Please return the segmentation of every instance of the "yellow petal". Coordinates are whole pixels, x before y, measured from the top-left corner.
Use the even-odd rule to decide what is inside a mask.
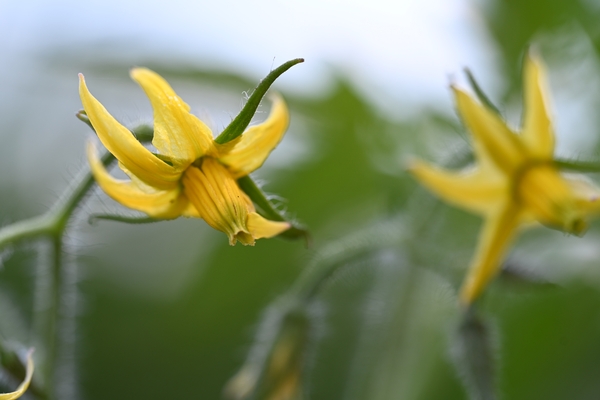
[[[515,234],[521,218],[515,204],[508,204],[494,214],[488,216],[484,223],[484,226],[480,234],[477,249],[460,292],[460,300],[463,305],[469,305],[479,296],[490,281],[496,274],[501,264],[507,249]]]
[[[190,108],[173,90],[167,82],[160,76],[152,71],[145,68],[136,68],[131,70],[131,76],[143,89],[150,100],[154,111],[154,133],[153,144],[161,154],[169,156],[175,164],[185,167],[208,152],[212,146],[213,138],[210,129],[201,121],[189,112]]]
[[[462,172],[452,172],[437,168],[421,161],[414,160],[409,167],[409,171],[426,187],[447,201],[459,207],[481,214],[487,214],[492,212],[497,209],[498,205],[506,198],[508,190],[505,182],[494,175],[490,176],[477,169],[477,170]]]
[[[546,92],[546,76],[542,63],[530,53],[526,59],[524,67],[524,125],[522,133],[522,138],[529,151],[534,157],[545,160],[549,160],[553,157],[555,141],[553,129],[548,108],[548,98]]]
[[[267,220],[260,215],[255,212],[251,212],[248,216],[247,225],[250,233],[254,239],[266,238],[270,238],[275,236],[285,231],[291,227],[291,224],[288,222]]]
[[[185,193],[200,215],[210,226],[227,234],[231,245],[235,244],[238,240],[245,245],[254,245],[254,240],[247,226],[247,220],[249,212],[253,212],[254,208],[250,200],[245,193],[241,191],[235,180],[227,168],[214,159],[205,156],[202,160],[201,167],[191,166],[184,173],[182,182],[184,186]]]
[[[28,388],[30,384],[34,370],[34,364],[32,356],[33,350],[32,348],[28,353],[27,357],[26,376],[24,380],[14,392],[0,394],[0,400],[14,400],[20,398],[25,392]]]
[[[514,134],[499,117],[496,113],[486,108],[465,92],[455,87],[453,87],[458,110],[465,124],[468,128],[473,137],[473,146],[479,163],[483,163],[491,161],[496,167],[506,172],[513,172],[521,166],[525,156],[524,148],[517,135]]]
[[[235,143],[233,147],[224,146],[225,150],[219,157],[219,161],[228,166],[230,170],[236,179],[246,175],[259,168],[264,162],[272,150],[275,148],[282,138],[289,124],[289,115],[287,107],[282,97],[275,94],[271,96],[273,102],[270,114],[266,121],[258,125],[253,126],[247,129]]]
[[[177,186],[180,175],[179,171],[156,157],[137,140],[130,131],[114,119],[107,111],[98,100],[93,97],[87,87],[83,75],[79,74],[80,81],[79,90],[83,106],[98,136],[104,145],[126,168],[147,184],[158,189],[171,189]]]
[[[162,219],[171,219],[176,218],[181,215],[188,202],[187,198],[183,195],[179,187],[169,190],[155,190],[150,187],[143,187],[147,190],[142,190],[135,182],[118,180],[112,177],[106,170],[99,158],[93,143],[89,143],[87,150],[88,161],[95,179],[98,184],[111,198],[125,206],[146,213],[152,217]]]

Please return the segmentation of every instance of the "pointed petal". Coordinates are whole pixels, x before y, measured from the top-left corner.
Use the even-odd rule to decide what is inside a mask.
[[[553,157],[555,143],[555,139],[551,119],[549,114],[548,99],[546,91],[546,73],[540,60],[530,53],[527,57],[524,67],[524,125],[522,133],[522,137],[525,144],[533,156],[541,159],[548,160]]]
[[[104,145],[126,168],[147,184],[158,189],[171,189],[176,187],[180,175],[179,171],[156,157],[135,138],[130,131],[114,119],[107,111],[98,100],[94,98],[87,88],[83,75],[79,74],[80,81],[79,90],[83,106],[98,136]]]
[[[414,160],[409,167],[409,171],[424,185],[429,189],[447,201],[459,207],[481,214],[487,214],[496,210],[498,206],[505,198],[508,191],[505,182],[497,176],[486,174],[479,170],[460,172],[453,172],[440,169],[418,160]]]
[[[32,356],[33,350],[32,348],[28,353],[27,357],[26,376],[24,380],[14,392],[0,394],[0,400],[14,400],[19,398],[25,393],[29,386],[33,375],[34,369],[34,364]]]
[[[496,274],[501,264],[507,249],[515,234],[521,219],[519,211],[515,205],[511,203],[506,205],[496,213],[487,216],[482,230],[479,236],[478,246],[467,275],[463,283],[460,294],[460,300],[463,305],[469,305],[479,296],[487,285]]]
[[[131,76],[143,89],[150,100],[154,111],[154,135],[153,144],[161,153],[170,157],[179,165],[186,167],[211,149],[213,138],[210,129],[201,121],[189,112],[190,108],[173,90],[167,82],[160,76],[152,71],[145,68],[136,68],[131,70]]]
[[[273,102],[270,114],[266,121],[258,125],[253,126],[247,129],[235,143],[233,147],[229,149],[227,145],[223,146],[226,150],[221,152],[219,159],[223,164],[227,165],[236,179],[246,175],[259,168],[264,162],[272,150],[275,148],[282,138],[289,124],[289,115],[287,107],[282,97],[276,93],[271,96]]]
[[[288,222],[276,221],[271,221],[266,219],[257,213],[253,212],[248,215],[247,226],[251,234],[254,239],[266,238],[270,238],[275,236],[285,231],[291,227],[291,224]]]
[[[473,145],[477,158],[480,163],[491,162],[498,168],[506,172],[513,172],[520,167],[524,159],[525,155],[523,146],[519,140],[519,137],[512,132],[500,118],[497,114],[492,111],[487,109],[468,94],[460,89],[453,87],[453,89],[458,110],[464,122],[473,137]]]
[[[246,245],[253,245],[254,241],[247,226],[247,220],[249,212],[254,212],[254,208],[246,194],[242,192],[232,175],[224,166],[214,159],[207,157],[202,160],[202,167],[191,166],[185,172],[182,180],[184,187],[185,193],[199,214],[210,226],[227,234],[231,245],[235,244],[238,240]]]
[[[169,190],[154,190],[148,187],[144,187],[152,191],[143,190],[132,181],[123,181],[113,178],[106,170],[98,157],[94,144],[90,143],[87,150],[88,161],[95,179],[98,184],[111,198],[125,206],[146,213],[152,217],[162,219],[171,219],[176,218],[181,215],[188,203],[187,198],[183,196],[179,187]]]
[[[182,216],[192,218],[202,218],[201,216],[195,207],[191,202],[188,202],[188,204],[184,210],[182,212]]]

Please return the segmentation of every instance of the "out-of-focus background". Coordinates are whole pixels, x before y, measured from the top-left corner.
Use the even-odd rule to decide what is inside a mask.
[[[228,246],[226,236],[198,220],[180,220],[136,226],[103,220],[90,225],[87,216],[96,213],[133,214],[96,190],[80,208],[66,238],[71,272],[78,282],[76,330],[67,335],[74,345],[74,358],[65,355],[64,399],[218,399],[226,382],[241,367],[265,308],[283,293],[312,261],[331,250],[350,254],[342,267],[322,288],[310,310],[313,320],[304,378],[306,399],[464,399],[472,392],[461,368],[455,368],[456,293],[476,242],[480,219],[439,202],[419,188],[403,170],[411,154],[449,165],[467,149],[468,136],[455,114],[449,83],[467,84],[462,69],[468,67],[514,128],[521,120],[521,61],[528,46],[534,45],[547,64],[560,156],[598,159],[600,131],[600,2],[593,0],[512,0],[230,1],[68,1],[0,0],[0,220],[4,225],[46,211],[85,164],[84,148],[93,133],[73,115],[82,107],[77,92],[77,73],[84,73],[91,91],[119,121],[131,127],[153,121],[149,102],[127,73],[132,66],[147,66],[162,74],[216,134],[239,112],[247,93],[273,68],[290,59],[303,56],[307,61],[286,72],[274,85],[289,102],[292,120],[287,136],[255,176],[266,191],[280,196],[280,206],[309,227],[314,242],[308,251],[302,243],[277,239],[259,240],[255,247]],[[600,399],[600,231],[596,223],[582,239],[541,228],[525,232],[510,253],[508,264],[548,284],[538,285],[502,277],[490,287],[480,306],[494,348],[498,393],[505,399]],[[44,266],[45,246],[29,242],[5,252],[0,277],[0,335],[29,345],[36,290],[32,277]],[[267,101],[259,110],[255,121],[263,120],[269,108]]]

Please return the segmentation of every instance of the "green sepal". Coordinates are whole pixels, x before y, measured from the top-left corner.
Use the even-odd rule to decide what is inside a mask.
[[[274,221],[288,222],[292,225],[291,228],[278,235],[280,237],[291,239],[305,238],[307,248],[310,244],[310,234],[304,227],[296,222],[291,221],[285,218],[275,207],[265,194],[253,180],[250,176],[244,176],[237,180],[239,186],[250,198],[257,207],[257,210],[259,214],[267,219]]]
[[[454,363],[472,399],[492,400],[496,399],[496,360],[490,327],[488,323],[479,316],[472,305],[469,309],[464,309],[462,317],[453,338],[451,354]]]
[[[570,160],[559,158],[554,159],[554,164],[558,169],[586,173],[595,173],[600,172],[600,162],[596,161],[588,161]],[[499,110],[484,92],[472,73],[467,67],[464,71],[468,79],[471,86],[481,103],[491,110],[493,110],[496,114],[501,115]]]
[[[250,123],[262,99],[270,87],[279,76],[296,64],[304,62],[303,58],[298,58],[290,61],[283,64],[269,73],[258,85],[239,114],[235,118],[223,131],[215,140],[215,143],[224,144],[237,138],[243,133]]]
[[[595,173],[600,172],[600,162],[588,161],[580,161],[561,159],[554,159],[554,165],[559,169],[563,170],[574,171],[584,173]]]
[[[164,219],[157,219],[150,217],[131,217],[119,215],[105,214],[95,214],[88,217],[88,223],[92,224],[99,220],[104,220],[113,221],[131,224],[144,224],[157,222],[164,221]]]
[[[471,86],[478,98],[480,102],[488,108],[493,111],[498,115],[502,115],[499,110],[489,98],[482,89],[480,85],[479,85],[471,71],[467,68],[465,68],[464,71]]]
[[[553,282],[539,272],[529,270],[522,265],[513,261],[504,263],[499,275],[499,281],[505,283],[518,287],[522,286],[530,289],[531,287],[551,289],[560,287],[557,283]]]
[[[85,110],[79,110],[75,115],[78,119],[86,124],[94,131],[95,131],[87,114]]]

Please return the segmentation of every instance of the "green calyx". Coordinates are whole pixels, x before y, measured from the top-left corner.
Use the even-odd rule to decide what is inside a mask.
[[[269,73],[258,85],[239,114],[236,117],[214,141],[220,144],[225,144],[237,138],[243,133],[250,123],[262,99],[270,87],[277,78],[293,66],[305,61],[301,58],[297,58],[289,61],[283,64]]]

